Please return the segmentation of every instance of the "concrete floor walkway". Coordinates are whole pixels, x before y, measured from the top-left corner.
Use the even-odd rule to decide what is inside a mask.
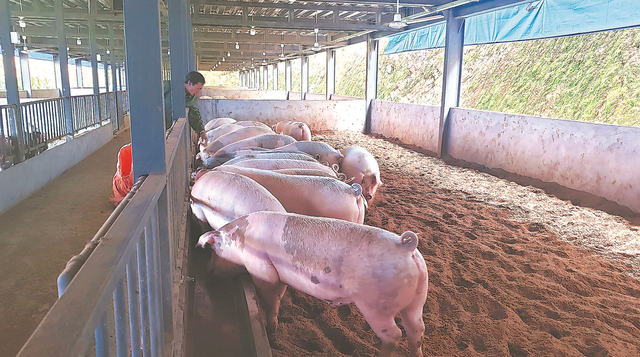
[[[56,279],[70,258],[79,253],[93,237],[114,209],[108,200],[112,192],[112,178],[115,172],[118,150],[130,141],[130,134],[128,130],[117,135],[113,140],[0,216],[0,356],[15,356],[57,299]]]

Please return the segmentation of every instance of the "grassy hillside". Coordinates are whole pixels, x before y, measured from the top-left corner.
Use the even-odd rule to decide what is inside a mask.
[[[461,106],[478,109],[604,123],[634,126],[640,126],[640,29],[629,29],[602,33],[515,43],[466,47],[463,68]],[[392,101],[438,105],[441,97],[443,50],[426,50],[385,56],[381,56],[380,67],[379,98]]]

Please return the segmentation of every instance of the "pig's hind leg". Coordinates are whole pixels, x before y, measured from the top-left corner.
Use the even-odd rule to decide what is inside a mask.
[[[386,357],[391,356],[398,342],[402,336],[402,332],[396,324],[394,318],[394,314],[390,314],[387,312],[381,314],[375,306],[359,305],[357,301],[355,303],[363,314],[366,320],[372,329],[382,341],[382,346],[379,356]]]
[[[276,331],[278,321],[277,316],[279,309],[281,299],[286,290],[287,285],[281,282],[277,271],[269,259],[262,256],[249,260],[245,260],[245,266],[247,270],[252,277],[259,298],[265,311],[267,322],[267,332],[273,335]]]
[[[419,272],[418,281],[414,297],[408,306],[401,310],[400,314],[405,331],[407,334],[407,338],[410,349],[410,356],[415,357],[423,357],[421,346],[425,327],[423,317],[423,308],[426,302],[428,287],[428,274],[426,265],[420,252],[416,250],[413,257]]]

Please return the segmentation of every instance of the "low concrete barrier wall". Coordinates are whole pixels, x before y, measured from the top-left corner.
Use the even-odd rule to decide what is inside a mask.
[[[305,93],[305,100],[326,100],[326,96],[325,94],[309,93]]]
[[[497,168],[520,175],[539,179],[546,182],[554,182],[566,187],[600,196],[625,206],[636,212],[640,212],[640,176],[637,171],[640,166],[640,128],[572,121],[483,111],[459,108],[453,108],[444,151],[454,158],[476,163],[491,168]]]
[[[430,152],[435,155],[438,151],[437,142],[438,142],[440,107],[414,104],[407,104],[374,100],[371,107],[371,131],[389,138],[396,138],[407,144],[412,144],[420,147]]]
[[[89,132],[70,141],[47,150],[42,153],[0,172],[0,193],[0,214],[16,204],[67,170],[113,139],[112,125],[106,125]]]
[[[210,100],[202,99],[197,102],[204,122],[217,117],[229,117],[239,120],[256,120],[271,126],[280,121],[300,121],[306,123],[312,131],[323,130],[352,130],[362,132],[364,128],[366,107],[364,101],[305,101],[273,100]]]
[[[333,94],[330,96],[330,100],[364,100],[364,98],[357,97],[347,96]]]
[[[212,87],[204,87],[201,92],[201,96],[207,96],[216,99],[216,97],[223,97],[226,99],[256,99],[279,100],[283,100],[287,99],[287,91],[274,91],[239,89],[240,88],[235,89]]]
[[[56,89],[33,89],[31,93],[31,98],[57,98],[61,97],[60,90]]]

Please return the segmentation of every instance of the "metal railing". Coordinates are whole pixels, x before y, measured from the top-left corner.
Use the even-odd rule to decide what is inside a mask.
[[[6,105],[0,106],[0,133],[6,139],[12,152],[8,156],[1,152],[3,158],[10,157],[10,165],[32,157],[46,150],[52,142],[63,139],[70,135],[76,135],[81,131],[94,126],[112,123],[114,132],[124,126],[124,114],[129,110],[128,91],[123,91],[90,95],[74,96],[69,98],[70,104],[72,129],[67,127],[64,98],[55,98],[26,102],[15,105]],[[22,126],[21,132],[16,127],[19,122]],[[8,145],[1,145],[0,150],[5,150]]]
[[[174,281],[177,254],[182,251],[175,247],[186,238],[185,225],[186,220],[189,158],[191,153],[190,138],[190,129],[184,117],[176,122],[166,142],[167,173],[153,173],[140,181],[136,192],[123,201],[106,223],[107,227],[99,231],[100,236],[93,239],[94,252],[86,257],[69,261],[69,265],[75,265],[74,260],[86,260],[66,270],[74,271],[63,279],[70,282],[58,300],[18,354],[17,357],[56,356],[62,357],[83,355],[93,346],[98,357],[113,355],[110,350],[113,345],[117,356],[162,356],[171,355],[175,307],[172,301],[172,291],[180,281]]]

